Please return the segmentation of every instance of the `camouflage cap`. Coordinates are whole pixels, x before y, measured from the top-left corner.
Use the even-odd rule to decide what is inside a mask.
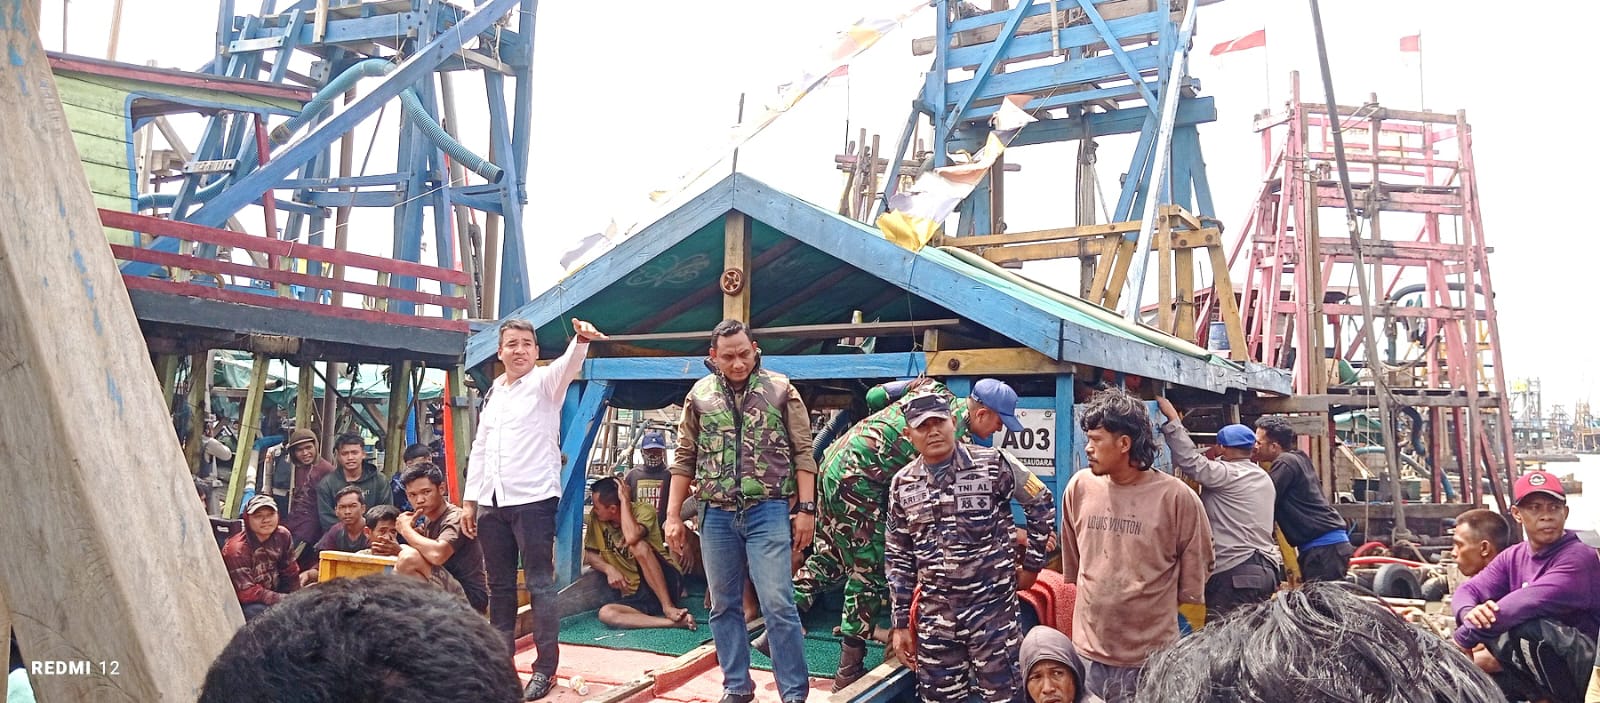
[[[920,427],[926,420],[936,417],[948,420],[952,418],[952,414],[948,401],[941,395],[928,393],[915,396],[907,400],[904,413],[909,427]]]

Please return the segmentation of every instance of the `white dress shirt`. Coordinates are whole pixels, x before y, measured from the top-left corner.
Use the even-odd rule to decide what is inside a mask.
[[[578,374],[586,357],[588,343],[578,343],[575,337],[564,354],[547,365],[535,368],[514,382],[506,383],[504,374],[495,379],[492,392],[479,417],[479,425],[471,450],[463,500],[502,507],[527,504],[561,496],[561,450],[559,444],[560,414],[567,388]]]

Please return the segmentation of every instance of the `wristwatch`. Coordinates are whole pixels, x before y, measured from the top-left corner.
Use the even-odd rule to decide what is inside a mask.
[[[817,507],[815,502],[797,502],[791,511],[791,514],[805,513],[814,516],[817,514]]]

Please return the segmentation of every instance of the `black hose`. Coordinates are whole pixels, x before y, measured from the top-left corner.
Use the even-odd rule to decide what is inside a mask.
[[[854,424],[854,414],[849,408],[838,412],[813,438],[813,459],[820,462],[826,450],[838,436]]]

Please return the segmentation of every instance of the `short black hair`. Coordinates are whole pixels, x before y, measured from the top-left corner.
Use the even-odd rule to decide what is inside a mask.
[[[734,319],[725,319],[714,327],[711,334],[711,344],[714,348],[720,339],[744,333],[752,343],[756,341],[752,331],[744,322]]]
[[[1465,525],[1474,537],[1488,541],[1499,551],[1505,550],[1509,543],[1510,527],[1505,518],[1498,513],[1485,509],[1473,509],[1463,513],[1456,518],[1455,529],[1460,529]]]
[[[335,495],[334,503],[336,506],[345,494],[355,494],[362,505],[365,505],[365,493],[360,487],[353,485],[347,485],[339,490]]]
[[[590,485],[594,495],[594,501],[598,504],[610,506],[621,504],[619,481],[614,477],[605,477],[595,481]]]
[[[293,700],[302,703],[370,701],[430,703],[441,700],[465,700],[495,703],[521,701],[522,690],[501,635],[463,600],[411,578],[390,574],[378,574],[355,579],[336,579],[296,592],[239,629],[207,672],[199,703],[246,703]],[[416,652],[418,641],[428,641],[431,652]]]
[[[1258,418],[1254,427],[1264,431],[1268,439],[1276,443],[1285,450],[1291,450],[1296,448],[1297,433],[1287,419],[1281,416],[1269,415]]]
[[[404,471],[399,479],[402,490],[414,481],[421,479],[427,479],[436,486],[444,483],[444,476],[437,466],[430,462],[422,462]]]
[[[370,529],[375,529],[380,521],[397,521],[400,514],[399,509],[392,505],[377,505],[367,510],[364,516],[366,526]]]
[[[1142,703],[1218,703],[1238,701],[1298,701],[1312,703],[1391,703],[1474,703],[1506,700],[1494,682],[1448,641],[1407,622],[1385,606],[1360,598],[1357,586],[1344,582],[1316,582],[1278,593],[1273,599],[1238,609],[1151,657],[1141,677],[1135,701]]]
[[[418,458],[431,457],[432,453],[431,449],[427,446],[419,443],[414,443],[405,448],[403,455],[403,461],[408,462]]]
[[[352,444],[361,445],[365,450],[365,440],[357,433],[342,433],[336,439],[334,444],[336,451],[344,446]]]
[[[1119,388],[1112,387],[1095,393],[1088,402],[1080,422],[1081,428],[1085,431],[1101,429],[1111,433],[1128,436],[1132,440],[1129,455],[1131,465],[1143,470],[1152,468],[1158,452],[1147,407],[1142,401]]]

